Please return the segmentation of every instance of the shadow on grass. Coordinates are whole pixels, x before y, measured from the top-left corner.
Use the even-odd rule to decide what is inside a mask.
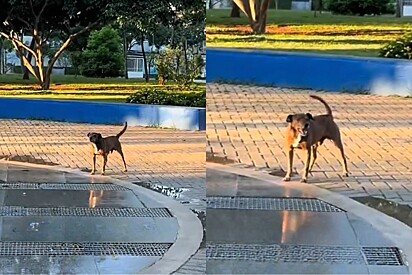
[[[262,36],[248,36],[246,37],[220,38],[218,37],[208,39],[209,41],[218,42],[257,42],[261,42],[265,41],[268,42],[278,42],[280,43],[284,42],[286,43],[290,42],[297,43],[312,43],[333,44],[338,44],[342,43],[358,45],[367,44],[385,44],[391,40],[367,40],[345,39],[322,40],[320,39],[306,39],[288,38],[282,37],[281,39],[275,38],[269,38]]]

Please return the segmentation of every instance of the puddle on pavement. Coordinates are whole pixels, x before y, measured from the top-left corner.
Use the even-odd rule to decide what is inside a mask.
[[[152,183],[140,182],[132,182],[132,183],[145,188],[149,189],[167,196],[177,200],[179,200],[180,203],[185,204],[190,204],[191,201],[195,202],[196,200],[181,200],[185,196],[182,194],[189,190],[188,188],[181,188],[165,186],[157,184]],[[199,219],[201,222],[203,229],[203,238],[200,247],[203,248],[205,247],[206,239],[206,213],[207,212],[196,209],[190,209]]]
[[[184,188],[180,188],[165,186],[157,184],[152,183],[140,182],[132,182],[132,183],[140,186],[154,191],[175,199],[180,199],[183,197],[183,193],[189,190],[190,189]]]
[[[368,196],[363,197],[359,197],[351,198],[365,205],[375,209],[387,215],[397,219],[402,222],[411,227],[412,227],[412,208],[408,205],[404,205],[391,201],[379,198]]]
[[[235,161],[227,158],[228,157],[220,157],[216,156],[212,153],[208,152],[206,152],[206,160],[207,162],[211,162],[221,164],[230,164],[235,163]]]
[[[9,161],[23,162],[30,163],[45,165],[56,166],[60,164],[46,161],[42,159],[37,159],[33,157],[30,155],[12,156],[6,156],[2,155],[4,156],[0,156],[0,159],[5,159]]]

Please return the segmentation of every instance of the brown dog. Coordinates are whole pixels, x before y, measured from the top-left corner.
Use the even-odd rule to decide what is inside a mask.
[[[121,132],[120,132],[115,136],[110,136],[103,138],[100,133],[91,132],[87,134],[87,136],[92,144],[93,163],[93,167],[91,173],[91,174],[95,174],[96,159],[96,155],[100,155],[103,157],[101,174],[104,175],[105,173],[105,167],[107,163],[108,154],[114,152],[112,151],[117,151],[121,156],[123,161],[124,167],[123,172],[127,172],[126,164],[120,141],[119,140],[120,136],[126,131],[127,127],[127,121],[124,127]]]
[[[293,162],[293,154],[295,148],[302,149],[307,151],[307,156],[301,182],[307,182],[307,175],[312,169],[317,157],[317,148],[322,144],[325,139],[331,139],[341,152],[341,161],[343,168],[343,177],[349,176],[348,175],[347,165],[339,129],[333,119],[332,111],[328,104],[320,97],[315,95],[310,95],[310,97],[315,99],[324,104],[327,114],[315,116],[314,117],[309,113],[292,114],[287,117],[286,121],[289,123],[286,134],[286,141],[285,148],[288,158],[288,164],[287,173],[283,181],[290,181],[291,177]]]

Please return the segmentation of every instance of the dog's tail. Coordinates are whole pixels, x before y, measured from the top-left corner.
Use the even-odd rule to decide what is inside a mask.
[[[125,122],[124,128],[116,135],[118,139],[122,134],[124,134],[125,130],[126,132],[127,126],[127,122]]]
[[[328,115],[332,116],[332,111],[329,105],[320,97],[316,95],[310,95],[310,97],[319,101],[325,106],[327,114]]]

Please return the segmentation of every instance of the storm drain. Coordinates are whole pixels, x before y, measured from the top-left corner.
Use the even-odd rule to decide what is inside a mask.
[[[370,252],[369,248],[355,247],[318,246],[308,245],[266,245],[244,244],[207,244],[207,250],[206,252],[207,260],[230,260],[245,261],[268,262],[314,263],[329,264],[353,264],[384,265],[403,265],[399,250],[397,248],[375,247],[376,251],[386,252],[387,260],[384,259],[383,254],[379,257],[380,261],[371,260],[371,254],[375,258],[375,254]],[[395,256],[397,260],[394,260]]]
[[[0,256],[44,256],[42,255],[51,256],[81,256],[85,255],[102,256],[122,255],[129,256],[163,256],[172,244],[170,243],[115,243],[107,242],[97,243],[93,242],[77,243],[42,242],[0,242]]]
[[[394,247],[364,247],[363,246],[362,251],[366,258],[368,264],[371,265],[403,265],[403,261],[402,256],[398,248]]]
[[[22,189],[45,190],[87,190],[120,191],[130,191],[129,189],[122,186],[117,185],[108,183],[104,184],[67,184],[61,183],[63,184],[51,183],[8,183],[6,184],[0,184],[0,189]]]
[[[169,211],[165,208],[98,208],[76,207],[66,207],[38,208],[15,206],[0,206],[0,216],[71,216],[103,217],[156,217],[154,218],[163,217],[172,217]]]
[[[259,210],[289,211],[299,211],[322,212],[345,212],[342,209],[318,199],[312,198],[273,198],[251,197],[207,197],[207,208],[214,209],[236,209]]]

